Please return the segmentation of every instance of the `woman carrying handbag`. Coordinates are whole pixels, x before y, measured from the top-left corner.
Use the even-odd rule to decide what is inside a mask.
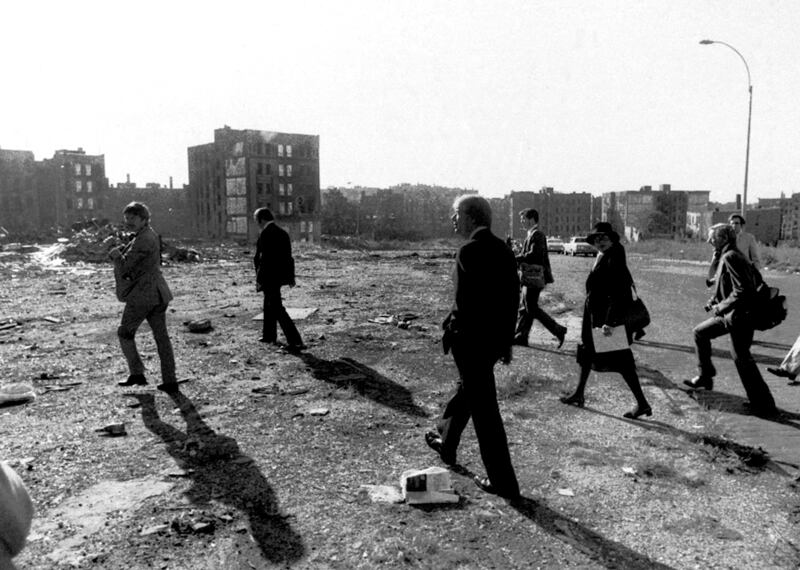
[[[629,322],[634,315],[633,280],[627,266],[624,247],[620,244],[619,236],[608,222],[598,222],[586,240],[598,250],[598,255],[586,282],[586,298],[584,306],[581,340],[577,352],[577,360],[580,367],[579,382],[573,394],[561,398],[562,403],[583,407],[585,386],[592,370],[603,372],[620,372],[636,400],[636,407],[623,415],[627,418],[636,419],[644,415],[651,416],[652,410],[642,391],[630,345],[633,332],[638,332],[644,327],[640,315],[636,324]]]

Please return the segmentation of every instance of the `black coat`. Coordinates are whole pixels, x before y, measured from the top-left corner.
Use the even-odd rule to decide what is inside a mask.
[[[274,222],[271,222],[262,230],[258,239],[254,261],[256,273],[256,280],[262,289],[294,284],[294,264],[291,249],[291,241],[288,233]]]
[[[497,238],[487,227],[479,230],[458,250],[454,274],[455,300],[450,313],[442,326],[452,337],[451,341],[482,351],[486,349],[491,358],[497,359],[510,353],[514,336],[519,299],[519,283],[514,255],[502,240]]]
[[[577,359],[581,365],[591,365],[593,369],[600,371],[623,371],[634,365],[632,353],[630,349],[598,354],[594,354],[594,344],[592,340],[592,328],[598,328],[607,325],[613,327],[625,324],[625,319],[631,308],[633,279],[627,266],[624,248],[621,244],[615,243],[603,254],[599,256],[596,263],[586,280],[586,294],[581,335],[581,344],[578,348]],[[632,332],[626,327],[625,333],[630,344]]]

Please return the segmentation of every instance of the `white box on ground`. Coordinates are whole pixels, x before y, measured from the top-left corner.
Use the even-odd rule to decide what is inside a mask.
[[[402,473],[400,480],[403,495],[408,504],[458,503],[459,497],[452,488],[450,478],[450,472],[446,469],[439,467],[431,467],[421,470],[408,470]]]

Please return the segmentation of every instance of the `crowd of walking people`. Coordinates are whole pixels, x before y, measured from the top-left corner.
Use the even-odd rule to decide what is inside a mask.
[[[511,362],[513,346],[527,346],[532,323],[538,319],[562,348],[568,328],[555,320],[538,305],[543,288],[554,282],[544,233],[539,226],[539,213],[531,208],[518,213],[527,233],[518,255],[491,231],[492,213],[488,200],[470,193],[454,201],[452,220],[454,231],[467,241],[456,251],[453,304],[443,324],[443,352],[452,354],[458,376],[456,387],[435,427],[423,438],[445,464],[455,465],[461,436],[471,418],[487,476],[475,476],[475,483],[485,491],[513,499],[520,495],[497,399],[494,366]],[[578,377],[574,392],[561,398],[562,403],[583,408],[591,370],[620,373],[631,392],[636,405],[622,415],[634,420],[654,414],[640,383],[630,343],[644,335],[643,324],[632,317],[638,296],[619,235],[608,222],[598,222],[586,239],[598,252],[586,279],[582,324],[576,354]],[[714,248],[706,284],[714,290],[705,308],[711,316],[693,329],[698,375],[684,382],[693,390],[713,390],[716,371],[711,359],[711,339],[729,334],[733,359],[754,415],[770,417],[777,413],[775,402],[750,352],[755,328],[751,319],[760,262],[754,238],[743,230],[744,218],[736,213],[727,224],[716,224],[709,230],[708,243]],[[179,391],[172,346],[165,317],[172,295],[161,271],[160,238],[150,225],[150,211],[145,204],[134,202],[124,207],[123,216],[131,238],[110,248],[109,256],[114,266],[117,298],[125,304],[117,333],[130,375],[118,384],[123,387],[147,385],[145,370],[134,337],[143,321],[149,322],[159,356],[162,377],[158,389],[171,395]],[[276,222],[270,209],[260,208],[253,213],[260,230],[254,261],[256,289],[263,294],[264,316],[260,341],[277,346],[277,325],[283,330],[288,353],[306,350],[299,332],[282,303],[281,288],[296,284],[290,237]],[[32,506],[23,484],[8,465],[0,463],[0,527],[12,530],[0,535],[0,564],[20,551],[30,524]],[[800,337],[779,367],[767,371],[794,380],[800,372]]]

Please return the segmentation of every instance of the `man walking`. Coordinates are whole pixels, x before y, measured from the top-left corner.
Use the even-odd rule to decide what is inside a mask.
[[[511,461],[505,432],[497,400],[493,368],[497,361],[510,362],[518,297],[518,281],[514,256],[503,241],[491,233],[491,209],[487,200],[476,195],[466,195],[455,200],[453,220],[455,231],[469,241],[458,250],[454,275],[455,299],[451,310],[443,324],[443,345],[446,353],[451,349],[459,376],[458,384],[437,425],[437,432],[431,431],[425,434],[426,443],[437,452],[446,464],[455,464],[457,448],[463,431],[471,417],[478,441],[481,455],[488,477],[476,477],[475,482],[483,490],[509,498],[519,497],[519,487]]]
[[[275,223],[273,213],[267,208],[258,208],[254,213],[254,218],[261,230],[258,240],[254,262],[256,274],[257,290],[264,293],[262,334],[260,342],[277,344],[277,325],[279,323],[287,341],[287,351],[299,351],[305,348],[299,332],[283,305],[280,290],[283,285],[295,286],[294,261],[292,257],[290,237],[287,232]]]
[[[130,376],[118,385],[125,387],[147,384],[144,365],[138,352],[134,336],[142,322],[148,320],[157,348],[161,365],[162,383],[156,388],[170,394],[178,391],[173,350],[166,325],[166,312],[168,304],[173,298],[161,271],[160,238],[150,225],[150,212],[145,204],[132,202],[124,208],[123,213],[126,228],[134,234],[133,239],[126,245],[111,249],[109,255],[114,264],[118,299],[125,304],[118,335],[122,351],[127,361]]]
[[[538,319],[550,333],[554,335],[558,341],[558,349],[564,344],[567,327],[559,324],[542,309],[538,304],[539,299],[542,289],[533,285],[521,286],[519,311],[514,340],[514,345],[528,346],[528,337],[534,319]],[[528,230],[521,254],[515,258],[518,263],[534,264],[541,266],[544,272],[544,285],[554,282],[549,260],[546,236],[538,227],[539,215],[537,210],[529,208],[523,210],[519,213],[520,221]]]
[[[709,231],[709,242],[720,255],[715,278],[715,292],[705,308],[714,315],[695,327],[693,331],[698,361],[699,375],[683,383],[694,389],[713,390],[713,381],[716,371],[711,360],[711,340],[730,333],[733,359],[750,403],[753,414],[767,417],[774,416],[777,412],[772,394],[763,379],[750,351],[754,333],[751,313],[756,296],[753,266],[737,247],[735,230],[729,224],[715,224]]]
[[[761,270],[761,261],[755,236],[743,230],[746,223],[744,217],[739,214],[732,214],[729,218],[729,223],[734,230],[736,235],[736,247],[743,253],[745,258],[753,264],[757,270]]]

